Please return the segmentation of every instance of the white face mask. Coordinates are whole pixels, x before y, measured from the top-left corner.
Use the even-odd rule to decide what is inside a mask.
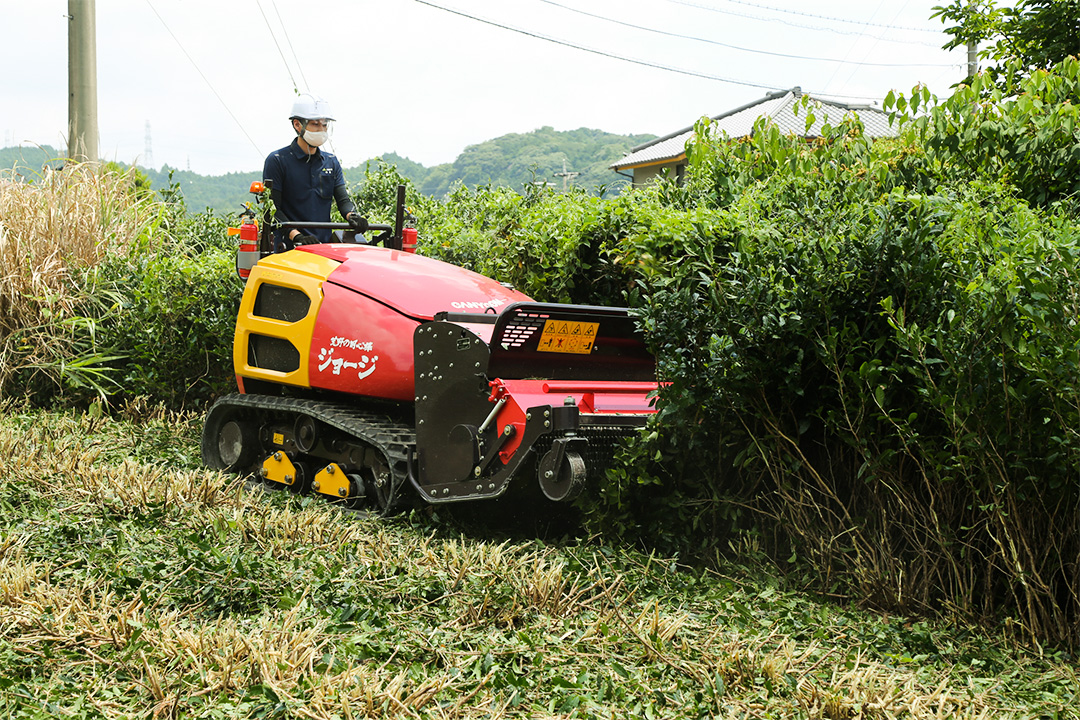
[[[313,147],[318,147],[325,143],[329,135],[328,131],[322,131],[316,132],[308,130],[305,130],[303,137],[306,143]]]

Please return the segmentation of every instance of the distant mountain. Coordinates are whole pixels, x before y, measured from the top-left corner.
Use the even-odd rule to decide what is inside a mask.
[[[605,185],[609,192],[617,192],[629,181],[607,168],[632,147],[656,137],[652,135],[618,135],[585,128],[569,131],[557,131],[549,126],[527,133],[509,134],[466,148],[454,162],[428,168],[396,153],[388,153],[344,171],[348,182],[353,185],[363,178],[365,168],[376,169],[380,162],[393,165],[423,193],[440,198],[457,182],[473,187],[487,184],[521,189],[526,183],[547,182],[561,189],[565,178],[554,175],[565,171],[578,174],[565,182],[592,192]],[[173,183],[178,184],[190,211],[200,211],[208,207],[229,213],[239,212],[241,205],[250,198],[248,191],[251,182],[261,178],[261,171],[240,172],[217,176],[206,176],[165,166],[160,170],[139,168],[149,177],[154,189],[160,191],[168,188],[170,171]],[[60,152],[50,147],[23,146],[0,150],[0,168],[37,168],[60,157]]]
[[[262,171],[238,172],[215,176],[203,176],[193,172],[171,168],[166,165],[160,170],[138,168],[149,177],[155,190],[160,191],[169,187],[171,172],[172,183],[179,186],[189,211],[196,212],[208,208],[238,215],[244,203],[252,199],[249,190],[251,183],[262,178]]]
[[[381,156],[383,161],[397,166],[398,170],[412,181],[421,192],[438,198],[446,193],[454,183],[459,181],[470,187],[487,184],[517,188],[531,182],[547,182],[559,187],[564,186],[564,178],[555,175],[564,171],[579,174],[565,182],[592,191],[601,186],[616,190],[626,185],[628,180],[609,169],[609,165],[619,159],[631,148],[656,137],[652,135],[617,135],[587,128],[569,131],[557,131],[547,126],[529,133],[509,134],[466,148],[454,162],[428,168],[393,153]]]
[[[47,164],[54,166],[59,166],[63,164],[62,153],[49,145],[39,146],[33,144],[0,149],[0,170],[6,170],[17,168],[19,173],[24,176],[31,177]]]

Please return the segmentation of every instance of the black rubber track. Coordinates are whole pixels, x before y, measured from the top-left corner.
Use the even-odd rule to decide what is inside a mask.
[[[306,414],[357,439],[380,453],[391,473],[391,487],[388,505],[383,512],[392,512],[403,506],[402,488],[407,485],[407,458],[409,449],[415,445],[415,432],[411,425],[393,419],[383,414],[358,409],[349,405],[316,400],[251,394],[231,394],[218,399],[207,414],[202,441],[204,448],[207,442],[216,442],[216,438],[207,438],[205,430],[216,425],[210,421],[217,414],[230,410],[239,411],[240,416],[254,418],[265,417],[267,413],[291,415]]]

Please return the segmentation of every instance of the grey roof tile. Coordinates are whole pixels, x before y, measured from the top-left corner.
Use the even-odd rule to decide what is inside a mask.
[[[782,132],[811,137],[818,136],[825,121],[835,125],[849,112],[855,112],[864,124],[866,135],[870,137],[892,137],[897,133],[890,125],[886,114],[880,110],[864,105],[848,105],[811,96],[817,121],[807,131],[804,111],[800,108],[797,115],[795,110],[802,93],[798,87],[791,90],[771,93],[764,98],[713,117],[713,127],[733,138],[744,137],[751,133],[755,122],[759,117],[769,116]],[[630,153],[609,167],[616,169],[646,165],[677,159],[684,154],[686,142],[693,136],[693,125],[633,148]]]

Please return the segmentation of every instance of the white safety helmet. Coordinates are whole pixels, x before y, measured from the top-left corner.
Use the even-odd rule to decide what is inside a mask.
[[[298,118],[303,120],[324,119],[331,121],[335,120],[329,104],[325,99],[309,94],[302,94],[297,97],[293,104],[290,119]]]

